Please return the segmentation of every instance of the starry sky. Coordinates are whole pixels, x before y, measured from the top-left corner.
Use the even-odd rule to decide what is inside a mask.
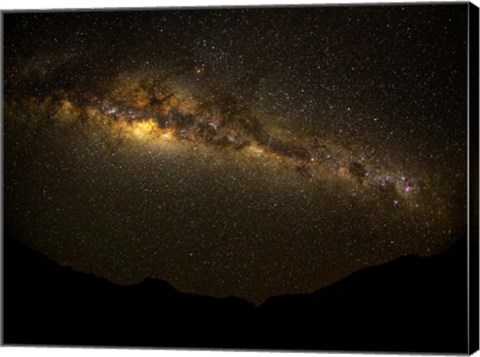
[[[179,291],[212,296],[236,296],[258,304],[275,295],[311,292],[339,280],[364,267],[384,263],[406,254],[431,255],[444,251],[466,231],[467,45],[467,4],[445,5],[306,7],[26,13],[7,13],[4,18],[4,115],[5,223],[17,239],[61,264],[128,286],[149,277],[166,280]]]

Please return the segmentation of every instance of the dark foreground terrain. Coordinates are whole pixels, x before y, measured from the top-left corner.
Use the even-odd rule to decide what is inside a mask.
[[[180,293],[163,281],[148,279],[136,286],[122,287],[100,278],[57,265],[40,254],[6,237],[4,241],[4,342],[8,344],[140,346],[259,349],[351,350],[437,352],[467,352],[467,310],[466,239],[462,239],[447,252],[429,258],[408,256],[384,265],[362,270],[339,282],[308,295],[282,296],[271,298],[258,308],[238,298],[213,298]]]

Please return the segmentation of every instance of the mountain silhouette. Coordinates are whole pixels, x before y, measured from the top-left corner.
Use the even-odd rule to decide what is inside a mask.
[[[217,298],[181,293],[164,281],[147,278],[140,285],[120,286],[106,280],[59,265],[33,250],[7,237],[4,241],[4,343],[20,345],[69,345],[255,349],[370,351],[467,353],[467,241],[465,236],[444,253],[431,257],[406,256],[381,266],[366,268],[338,282],[310,294],[271,297],[259,307],[235,297]]]

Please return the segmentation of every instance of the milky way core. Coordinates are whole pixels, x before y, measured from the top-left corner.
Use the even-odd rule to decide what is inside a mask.
[[[137,283],[148,277],[165,280],[182,292],[220,297],[237,296],[258,304],[275,295],[311,292],[339,280],[364,267],[384,263],[406,254],[433,255],[446,249],[466,231],[466,139],[467,135],[466,48],[467,7],[456,5],[280,8],[5,14],[5,90],[4,113],[5,223],[17,239],[61,264],[125,285]]]

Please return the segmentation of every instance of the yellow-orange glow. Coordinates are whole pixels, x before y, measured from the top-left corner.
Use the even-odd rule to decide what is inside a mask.
[[[137,137],[141,139],[146,137],[152,134],[152,132],[156,129],[156,125],[154,122],[150,121],[140,121],[132,124],[131,125],[131,130],[133,134]]]
[[[264,152],[263,148],[259,147],[257,144],[253,143],[247,147],[247,150],[252,154],[256,156],[258,156],[264,153]]]

